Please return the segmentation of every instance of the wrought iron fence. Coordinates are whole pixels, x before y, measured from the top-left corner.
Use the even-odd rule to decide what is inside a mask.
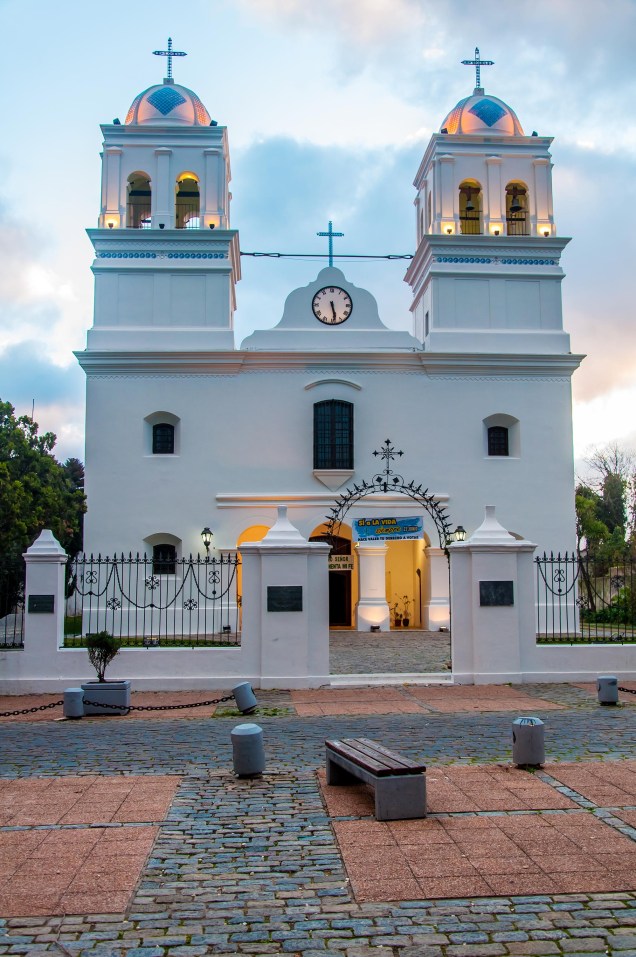
[[[0,648],[22,648],[24,644],[24,614],[25,570],[24,561],[21,559],[13,563],[9,562],[6,566],[0,567]]]
[[[87,634],[106,631],[119,638],[123,646],[227,646],[240,644],[240,599],[237,594],[238,555],[232,554],[218,558],[193,557],[177,559],[168,566],[146,555],[110,557],[80,555],[70,562],[65,621],[65,647],[83,645]]]
[[[537,639],[539,643],[636,643],[636,562],[630,559],[617,562],[603,562],[586,555],[568,554],[544,556],[535,558],[537,569]]]

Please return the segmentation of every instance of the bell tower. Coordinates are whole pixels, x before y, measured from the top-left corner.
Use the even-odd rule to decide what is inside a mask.
[[[569,239],[558,236],[553,214],[550,144],[553,138],[525,134],[514,111],[506,103],[484,91],[479,70],[494,63],[482,60],[476,48],[475,59],[461,62],[476,68],[476,85],[471,96],[463,98],[443,121],[439,132],[432,136],[415,178],[417,251],[405,278],[413,290],[414,334],[430,352],[449,352],[562,354],[570,351],[569,336],[563,331],[560,283],[564,277],[559,258]]]
[[[95,302],[93,327],[88,332],[87,351],[196,351],[234,348],[233,327],[236,282],[240,279],[240,257],[237,231],[230,228],[230,162],[226,128],[216,124],[195,92],[173,81],[172,59],[186,54],[172,49],[172,40],[168,40],[168,49],[154,52],[167,58],[167,74],[161,84],[153,85],[135,97],[123,124],[118,119],[101,127],[103,135],[101,201],[98,228],[87,231],[94,248]]]

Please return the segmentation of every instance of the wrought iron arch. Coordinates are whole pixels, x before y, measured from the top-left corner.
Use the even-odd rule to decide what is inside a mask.
[[[422,489],[422,484],[416,485],[414,479],[407,483],[402,475],[391,469],[391,462],[404,454],[402,450],[396,451],[390,439],[386,439],[380,450],[374,450],[373,455],[386,461],[384,470],[375,474],[370,481],[364,480],[360,484],[354,483],[352,488],[347,488],[337,499],[330,511],[325,524],[330,537],[337,535],[343,520],[350,508],[364,497],[376,493],[396,492],[407,496],[426,510],[434,522],[438,535],[441,548],[446,549],[451,539],[451,523],[446,507],[439,504],[429,492],[428,488]]]

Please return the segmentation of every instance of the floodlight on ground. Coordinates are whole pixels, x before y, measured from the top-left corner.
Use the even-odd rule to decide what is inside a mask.
[[[244,715],[250,714],[254,712],[257,706],[257,701],[250,683],[248,682],[243,682],[232,688],[232,693],[234,697],[237,709]]]
[[[618,681],[617,676],[603,675],[597,677],[596,685],[597,685],[598,702],[602,705],[614,705],[618,704]]]

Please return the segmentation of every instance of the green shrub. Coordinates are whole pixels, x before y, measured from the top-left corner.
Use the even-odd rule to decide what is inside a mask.
[[[105,672],[107,667],[115,657],[120,649],[120,642],[105,630],[100,632],[86,635],[86,643],[89,659],[96,671],[99,682],[105,682]]]

